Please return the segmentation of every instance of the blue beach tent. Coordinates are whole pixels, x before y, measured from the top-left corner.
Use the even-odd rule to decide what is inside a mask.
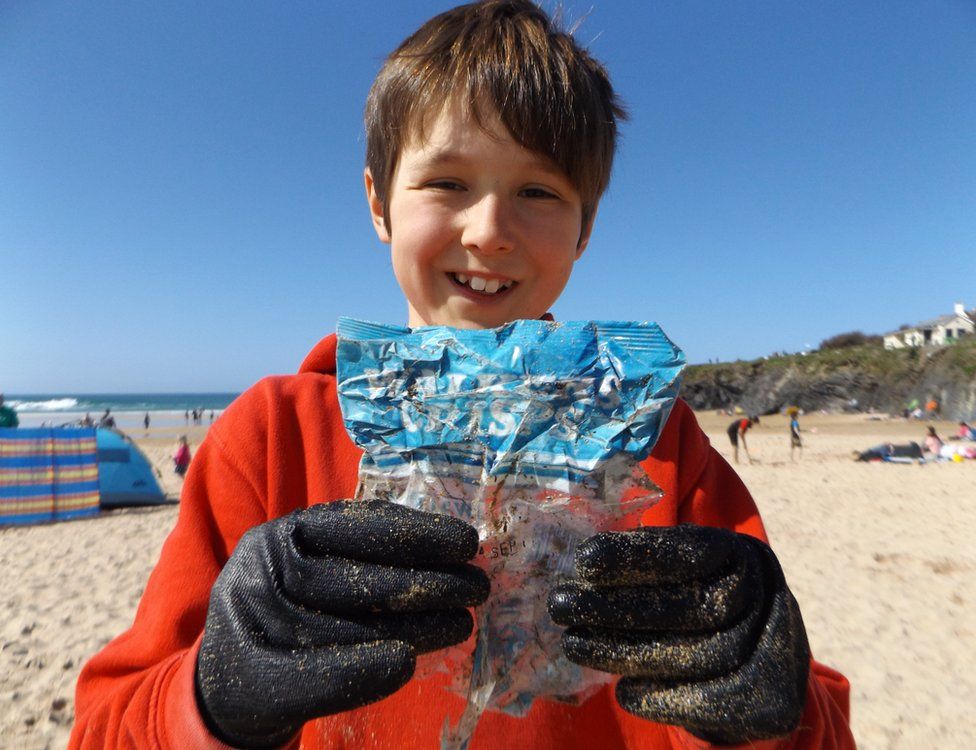
[[[152,466],[139,449],[122,434],[111,429],[99,428],[96,432],[100,502],[101,508],[111,508],[161,504],[166,502],[166,498],[157,481]]]

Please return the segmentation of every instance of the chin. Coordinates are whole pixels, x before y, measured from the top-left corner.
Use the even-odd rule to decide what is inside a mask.
[[[541,318],[544,312],[540,312],[517,310],[500,310],[444,311],[445,314],[434,314],[427,316],[418,315],[415,322],[411,321],[408,325],[412,327],[427,326],[445,326],[463,329],[488,329],[503,326],[516,320]]]
[[[483,320],[464,318],[455,318],[443,324],[455,328],[472,330],[483,329],[488,329],[501,326],[510,321],[503,319],[496,320],[492,319]]]

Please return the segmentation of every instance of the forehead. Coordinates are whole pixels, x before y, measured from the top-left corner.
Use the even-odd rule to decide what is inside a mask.
[[[473,107],[464,107],[455,100],[450,100],[433,112],[425,113],[413,118],[414,122],[409,126],[401,149],[400,160],[433,164],[486,156],[511,160],[565,177],[563,170],[548,155],[526,148],[514,139],[493,107],[480,105],[476,112]]]

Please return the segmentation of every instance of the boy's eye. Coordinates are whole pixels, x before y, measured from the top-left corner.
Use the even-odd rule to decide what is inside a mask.
[[[437,181],[428,182],[426,187],[428,187],[440,190],[453,191],[464,190],[463,186],[458,182],[450,180],[435,180]]]
[[[550,191],[542,188],[534,187],[529,187],[522,190],[520,194],[528,198],[533,198],[554,199],[558,197],[557,195]]]

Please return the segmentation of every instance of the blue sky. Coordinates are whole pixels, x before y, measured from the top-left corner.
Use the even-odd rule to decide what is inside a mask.
[[[373,235],[362,193],[362,104],[382,59],[409,31],[452,3],[51,2],[0,4],[0,390],[15,392],[212,391],[243,389],[265,374],[294,371],[309,348],[344,314],[401,323],[406,317],[385,249]],[[605,63],[630,110],[610,190],[602,204],[594,237],[554,313],[561,319],[657,319],[694,362],[795,351],[844,330],[879,332],[949,311],[956,300],[976,308],[976,10],[974,2],[656,2],[621,0],[564,1],[568,18],[586,17],[576,35]]]

